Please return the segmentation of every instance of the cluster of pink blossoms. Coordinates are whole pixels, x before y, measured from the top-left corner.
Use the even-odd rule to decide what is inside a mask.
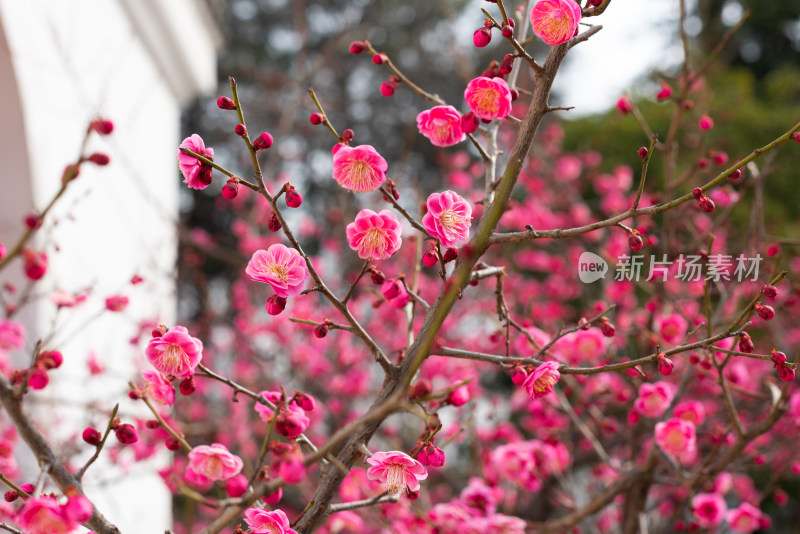
[[[70,497],[64,505],[60,504],[55,498],[48,496],[37,497],[28,499],[23,507],[17,512],[16,521],[28,534],[73,534],[81,524],[89,520],[93,513],[93,507],[90,501],[82,495],[75,495]]]
[[[250,508],[245,511],[245,520],[249,528],[250,534],[298,534],[291,527],[287,515],[281,510],[268,511],[260,508]]]

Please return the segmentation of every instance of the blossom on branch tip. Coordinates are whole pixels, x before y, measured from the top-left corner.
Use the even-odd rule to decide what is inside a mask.
[[[246,522],[250,528],[249,532],[252,534],[298,534],[290,527],[290,523],[285,513],[281,510],[270,511],[258,508],[249,508],[244,513]]]
[[[189,335],[188,330],[182,326],[175,326],[167,331],[164,335],[150,340],[145,350],[146,355],[150,363],[163,375],[172,375],[176,377],[187,377],[192,375],[195,369],[202,359],[203,344],[200,340]]]
[[[361,145],[353,147],[339,144],[333,148],[333,177],[339,185],[354,192],[368,192],[377,189],[385,182],[388,165],[385,159],[370,145]]]
[[[398,496],[405,491],[418,491],[420,487],[419,481],[426,479],[428,475],[427,471],[421,463],[400,451],[390,451],[386,452],[377,452],[365,460],[371,465],[366,474],[370,480],[377,480],[384,484],[389,494],[393,496]]]
[[[531,9],[530,18],[534,33],[546,43],[552,46],[561,44],[568,41],[577,34],[578,26],[581,19],[581,9],[579,4],[573,0],[541,0]]]
[[[266,250],[257,250],[253,255],[245,271],[253,280],[270,284],[278,297],[284,297],[295,296],[301,293],[308,273],[304,259],[297,250],[285,246],[281,244],[273,244]]]
[[[560,374],[558,370],[559,364],[553,361],[548,361],[539,366],[532,372],[528,375],[523,384],[531,400],[541,398],[553,391],[554,386],[560,378]]]
[[[181,149],[187,149],[212,161],[214,153],[213,148],[206,148],[203,140],[198,134],[193,134],[181,143],[177,152],[177,156],[180,170],[184,177],[184,181],[190,188],[202,190],[206,188],[211,182],[211,167],[207,164],[190,155],[183,153]]]
[[[393,255],[400,247],[402,243],[400,222],[394,214],[387,210],[383,210],[378,213],[368,209],[363,209],[356,216],[355,220],[346,226],[346,233],[348,244],[352,250],[357,251],[361,259],[384,260]]]
[[[466,137],[462,127],[462,118],[456,109],[451,106],[436,106],[430,109],[420,112],[416,118],[418,128],[421,134],[428,138],[434,146],[445,147],[454,145],[464,140]]]
[[[468,239],[472,213],[471,205],[462,197],[453,191],[448,190],[441,193],[432,193],[427,200],[427,212],[424,216],[422,222],[427,232],[433,237],[438,238],[444,247],[452,247]]]
[[[723,497],[718,493],[699,493],[692,498],[692,509],[700,526],[706,528],[712,528],[721,524],[727,511],[727,506]]]
[[[220,480],[227,480],[239,474],[243,467],[243,463],[242,459],[231,453],[224,445],[217,443],[210,445],[203,445],[194,447],[188,455],[189,462],[187,469],[201,476],[213,481]]]
[[[481,76],[470,81],[467,86],[464,95],[467,104],[470,109],[478,118],[488,120],[506,117],[511,111],[512,96],[508,84],[500,77],[490,78]]]

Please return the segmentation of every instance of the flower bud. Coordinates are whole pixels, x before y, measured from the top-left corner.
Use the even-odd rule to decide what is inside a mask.
[[[179,389],[182,395],[187,396],[191,395],[195,392],[196,388],[196,383],[193,375],[185,378],[180,382]]]
[[[235,110],[236,106],[233,100],[226,96],[220,96],[216,102],[218,107],[223,110]]]
[[[329,328],[327,324],[323,323],[315,327],[314,332],[315,337],[320,338],[320,339],[326,337],[328,333]]]
[[[476,47],[484,47],[488,45],[491,40],[492,35],[491,29],[484,26],[474,31],[473,37],[473,42]]]
[[[781,365],[785,364],[787,359],[785,354],[783,352],[777,351],[773,348],[771,351],[770,358],[774,363],[774,369]]]
[[[82,434],[82,439],[88,444],[95,446],[99,445],[102,439],[102,436],[99,431],[92,427],[87,427]]]
[[[19,493],[15,490],[10,490],[4,493],[4,500],[7,502],[13,502],[19,498]]]
[[[168,450],[172,451],[176,451],[180,449],[180,441],[172,437],[169,437],[165,442],[165,446]]]
[[[443,255],[443,259],[445,264],[450,262],[458,258],[459,254],[459,249],[452,247],[446,249]]]
[[[48,385],[49,381],[49,377],[46,370],[42,367],[36,366],[32,371],[29,377],[28,384],[31,389],[38,390],[42,390]]]
[[[343,131],[342,136],[342,142],[348,144],[353,140],[354,136],[354,132],[353,130],[348,128]]]
[[[647,147],[642,146],[638,149],[637,153],[638,155],[641,159],[645,159],[647,156],[649,152]]]
[[[664,353],[660,353],[657,358],[658,370],[661,375],[668,376],[673,372],[674,366],[672,362]]]
[[[800,132],[794,132],[792,135],[792,139],[799,143],[800,143]]]
[[[276,214],[273,212],[269,220],[268,221],[268,228],[271,232],[275,232],[281,229],[282,226],[278,219]]]
[[[23,269],[27,278],[32,281],[38,281],[46,274],[48,265],[48,259],[46,253],[42,252],[38,252],[30,249],[23,249],[22,254],[24,262],[23,263]]]
[[[633,107],[626,95],[621,96],[616,103],[617,110],[622,114],[627,114],[633,111]]]
[[[766,297],[771,298],[771,299],[776,297],[778,292],[776,287],[772,285],[765,285],[762,289],[762,294]]]
[[[303,203],[303,198],[301,194],[297,192],[295,188],[291,185],[287,184],[285,195],[286,205],[291,208],[297,208]]]
[[[762,305],[758,303],[753,307],[757,313],[763,320],[768,321],[774,318],[775,314],[774,308],[768,305]]]
[[[715,203],[709,198],[704,195],[697,199],[698,205],[701,209],[703,211],[707,213],[712,213],[715,209]]]
[[[281,297],[274,295],[268,299],[265,306],[267,313],[274,316],[278,315],[283,312],[286,306],[287,300],[285,297]]]
[[[401,292],[401,281],[394,279],[396,280],[388,280],[384,282],[381,288],[381,293],[383,297],[387,300],[391,300],[399,296]]]
[[[355,41],[350,44],[349,48],[349,52],[354,55],[362,54],[367,48],[365,43],[361,41]]]
[[[326,120],[324,115],[321,113],[314,113],[310,115],[309,120],[312,125],[317,125],[321,124]]]
[[[699,120],[698,124],[701,129],[706,131],[712,129],[714,126],[714,121],[707,115],[703,115]]]
[[[470,134],[475,132],[478,128],[480,123],[478,117],[471,111],[462,116],[461,123],[462,129],[465,134]]]
[[[108,135],[113,132],[114,126],[113,122],[109,120],[100,119],[96,119],[90,122],[89,129],[90,131],[94,131],[101,135]]]
[[[643,240],[641,236],[638,232],[629,234],[628,238],[628,242],[630,247],[633,251],[639,251],[643,246]]]
[[[465,404],[469,401],[470,397],[469,391],[465,385],[461,385],[449,394],[447,398],[447,402],[455,406],[461,406]]]
[[[38,361],[43,365],[45,369],[54,369],[58,368],[62,365],[63,361],[63,355],[58,351],[44,351],[40,353],[38,357]]]
[[[108,155],[101,153],[93,153],[86,159],[97,166],[107,166],[110,162],[110,158]]]
[[[520,386],[524,383],[528,375],[524,369],[520,366],[514,366],[513,373],[511,379],[514,384]]]
[[[501,74],[508,74],[512,71],[514,63],[515,57],[510,54],[506,54],[500,64],[498,69]]]
[[[662,84],[660,91],[656,95],[656,100],[660,102],[671,98],[673,90],[670,86],[666,84]]]
[[[161,337],[166,333],[168,329],[165,325],[159,325],[158,327],[154,328],[151,332],[151,337],[153,338],[157,338]]]
[[[438,257],[434,250],[429,250],[422,256],[422,263],[427,267],[434,267],[438,262]]]
[[[431,393],[433,389],[432,385],[430,381],[426,379],[420,379],[412,386],[408,396],[410,400],[415,400],[426,397]]]
[[[114,430],[116,438],[121,444],[126,445],[135,444],[138,440],[138,435],[134,426],[130,424],[126,423],[120,425]]]
[[[377,53],[379,54],[374,54],[371,59],[374,64],[376,65],[380,65],[386,62],[388,58],[387,57],[386,55],[382,53]]]
[[[238,195],[239,185],[239,181],[235,178],[230,178],[222,188],[222,195],[224,199],[230,200],[234,199]]]
[[[382,272],[378,270],[373,267],[369,269],[371,280],[375,285],[382,285],[385,280],[385,276]]]
[[[606,318],[602,318],[600,324],[600,328],[603,336],[608,337],[613,337],[615,334],[615,328],[613,324],[609,322]]]
[[[242,137],[246,135],[247,134],[247,130],[245,126],[243,124],[239,123],[234,127],[234,131],[238,136]]]
[[[785,382],[792,382],[795,377],[795,369],[791,368],[786,365],[780,365],[777,369],[779,378]]]
[[[398,84],[393,81],[388,81],[383,83],[380,87],[380,91],[383,97],[390,97],[394,94]]]
[[[728,175],[728,180],[732,182],[733,183],[738,183],[741,179],[742,175],[742,171],[739,169],[737,169]]]
[[[273,144],[273,139],[272,135],[266,132],[262,132],[253,142],[252,145],[255,150],[262,150],[270,148]]]
[[[751,338],[747,332],[743,332],[740,337],[738,346],[740,352],[747,353],[752,353],[754,350],[754,345]]]
[[[234,498],[240,497],[246,493],[249,487],[249,482],[246,476],[240,474],[227,480],[224,486],[229,497]]]

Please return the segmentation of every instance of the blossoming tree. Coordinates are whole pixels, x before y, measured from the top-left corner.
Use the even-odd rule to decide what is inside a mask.
[[[607,173],[600,152],[568,153],[561,148],[561,126],[544,118],[563,109],[548,103],[553,82],[568,51],[595,36],[611,0],[542,0],[514,10],[497,0],[472,38],[482,48],[499,36],[507,53],[463,86],[463,102],[446,102],[423,88],[366,40],[351,43],[350,54],[369,54],[376,68],[389,68],[392,77],[379,88],[384,97],[408,89],[420,103],[415,127],[425,141],[440,149],[449,185],[428,193],[400,180],[377,146],[354,143],[358,132],[333,123],[322,104],[326,94],[308,90],[316,110],[308,120],[331,139],[330,177],[363,208],[329,217],[326,228],[336,240],[321,240],[295,215],[308,207],[301,192],[281,175],[266,175],[261,165],[281,138],[249,132],[235,80],[216,105],[229,114],[252,167],[237,175],[197,133],[185,138],[176,154],[185,185],[198,191],[220,186],[221,208],[234,213],[235,253],[222,251],[214,237],[193,232],[193,260],[212,254],[237,267],[225,314],[209,312],[186,325],[153,325],[142,350],[149,367],[131,381],[130,399],[143,404],[153,417],[123,422],[109,406],[105,427],[82,429],[82,449],[66,459],[25,411],[26,396],[46,387],[65,357],[56,348],[37,343],[29,365],[0,375],[0,398],[14,432],[4,433],[3,459],[23,440],[45,468],[35,485],[10,468],[0,478],[7,486],[4,530],[36,534],[76,532],[83,525],[99,533],[119,532],[82,492],[81,479],[100,454],[134,446],[141,460],[165,448],[175,453],[160,475],[191,514],[179,514],[173,532],[331,533],[570,532],[594,525],[599,531],[646,532],[726,528],[747,533],[770,525],[767,496],[781,506],[790,498],[780,485],[800,473],[800,458],[792,443],[800,415],[800,395],[792,387],[797,359],[781,352],[798,341],[787,326],[800,312],[798,293],[781,269],[800,267],[789,247],[763,241],[763,183],[784,143],[800,140],[800,124],[789,125],[748,155],[730,157],[710,141],[696,141],[716,127],[711,109],[695,109],[693,98],[721,46],[697,67],[688,58],[672,85],[664,83],[655,99],[675,108],[667,131],[654,133],[632,99],[621,96],[616,109],[641,125],[646,146],[630,148],[639,171],[620,164]],[[0,270],[18,262],[32,285],[47,274],[47,252],[30,248],[31,239],[48,217],[45,207],[10,248],[0,247]],[[0,328],[0,350],[22,349],[24,332],[9,305]],[[93,153],[66,167],[56,202],[86,163],[106,165],[109,158]],[[731,218],[732,209],[751,203],[758,223],[743,230]],[[550,47],[545,57],[536,59],[527,48],[537,38]],[[120,294],[105,302],[109,313],[125,308],[128,299]],[[113,124],[97,119],[88,134],[112,134]],[[710,158],[685,155],[688,138]]]

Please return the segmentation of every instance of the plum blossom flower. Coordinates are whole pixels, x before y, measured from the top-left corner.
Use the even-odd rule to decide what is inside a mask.
[[[671,403],[675,393],[675,389],[673,385],[667,382],[658,382],[656,383],[644,383],[640,385],[638,398],[634,402],[634,409],[639,413],[647,417],[658,418],[664,413]]]
[[[434,146],[445,147],[454,145],[464,140],[466,136],[462,129],[462,118],[456,109],[452,106],[436,106],[428,110],[423,111],[418,114],[416,119],[418,128],[421,134],[428,138]]]
[[[378,213],[368,209],[362,209],[356,216],[355,220],[346,226],[346,235],[350,248],[358,252],[360,259],[384,260],[390,257],[400,248],[402,241],[400,236],[402,228],[400,222],[394,214],[387,210],[382,210]]]
[[[190,188],[203,190],[211,183],[211,167],[207,164],[190,155],[184,153],[179,149],[183,148],[188,149],[213,161],[214,152],[213,148],[206,148],[203,140],[198,134],[193,134],[181,143],[177,152],[177,156],[180,170],[184,177],[184,182]]]
[[[655,439],[657,443],[666,453],[680,461],[685,462],[691,461],[695,458],[697,450],[696,445],[696,432],[694,424],[685,420],[673,417],[667,421],[655,424]]]
[[[333,162],[333,177],[339,185],[354,192],[367,192],[375,190],[385,182],[388,165],[385,159],[370,145],[361,145],[354,147],[339,144],[334,147]]]
[[[171,375],[177,377],[188,377],[193,375],[195,369],[202,359],[203,344],[200,340],[189,335],[188,330],[182,326],[175,326],[167,331],[163,336],[151,339],[145,349],[145,353],[149,361],[161,374],[166,376]]]
[[[163,377],[161,373],[155,370],[148,369],[141,373],[146,381],[144,389],[148,394],[158,402],[167,406],[173,406],[175,398],[175,390],[171,383]]]
[[[290,526],[289,520],[285,513],[281,510],[270,511],[258,508],[249,508],[244,513],[246,522],[250,528],[251,534],[298,534]]]
[[[270,284],[277,296],[285,298],[291,296],[295,296],[301,293],[308,273],[304,260],[298,251],[280,244],[273,244],[266,250],[261,249],[256,251],[247,265],[246,272],[253,280]]]
[[[534,33],[546,43],[552,46],[567,42],[575,35],[581,18],[581,9],[579,4],[573,0],[541,0],[531,9],[530,18]]]
[[[710,528],[718,526],[723,520],[727,511],[727,506],[723,497],[718,493],[701,493],[694,496],[692,500],[692,508],[700,526],[706,528]]]
[[[467,104],[470,109],[478,118],[488,120],[507,117],[511,110],[511,91],[504,79],[498,77],[490,78],[481,76],[474,79],[469,82],[465,91],[464,96]]]
[[[186,470],[210,480],[227,480],[239,474],[243,467],[243,461],[237,456],[233,454],[222,444],[218,443],[213,443],[215,444],[196,446],[188,455],[189,462]]]
[[[523,384],[531,400],[540,398],[552,392],[555,384],[557,383],[560,377],[559,369],[559,363],[552,361],[548,361],[537,367],[533,372],[528,375]]]
[[[19,511],[16,520],[20,527],[30,534],[65,534],[72,533],[78,525],[67,517],[63,509],[58,503],[56,499],[49,497],[38,497],[29,499]]]
[[[731,531],[737,533],[748,534],[760,528],[761,524],[762,513],[759,509],[747,502],[743,502],[739,507],[727,511],[726,517]]]
[[[401,451],[390,451],[386,452],[376,452],[366,460],[371,466],[366,473],[370,480],[377,480],[383,483],[390,495],[397,496],[407,489],[409,491],[418,491],[420,487],[419,481],[427,478],[428,473],[422,464]]]
[[[24,347],[25,332],[24,328],[20,323],[6,320],[0,322],[0,350],[12,350]]]
[[[427,200],[427,212],[423,218],[423,224],[427,232],[432,236],[439,239],[444,247],[452,247],[459,243],[467,240],[469,236],[469,231],[471,224],[472,209],[469,203],[462,197],[453,191],[448,190],[441,193],[432,193]]]

